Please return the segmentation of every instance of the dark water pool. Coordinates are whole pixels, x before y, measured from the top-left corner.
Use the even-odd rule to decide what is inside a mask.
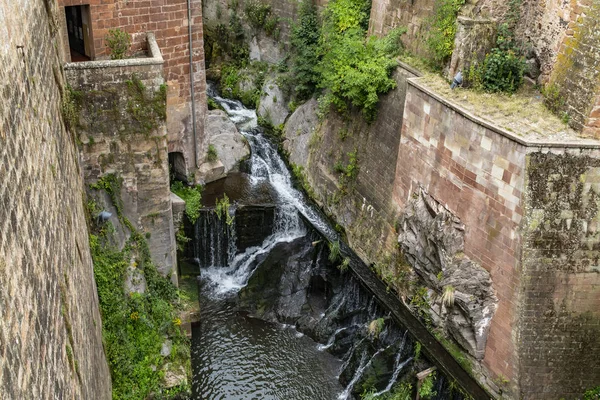
[[[226,399],[296,400],[327,400],[336,399],[343,389],[337,380],[340,361],[326,352],[318,351],[317,343],[288,326],[266,322],[249,316],[234,309],[233,305],[223,300],[214,300],[201,296],[202,321],[207,321],[194,326],[192,346],[194,376],[193,383],[193,399],[211,400]]]

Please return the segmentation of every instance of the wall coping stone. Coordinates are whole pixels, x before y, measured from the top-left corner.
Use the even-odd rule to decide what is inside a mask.
[[[87,61],[81,62],[70,62],[65,64],[64,68],[67,70],[82,70],[91,69],[112,68],[116,68],[134,66],[162,65],[164,62],[160,49],[156,41],[154,33],[148,32],[146,35],[150,56],[143,58],[136,58],[116,60]]]
[[[420,82],[420,77],[407,79],[408,85],[412,86],[440,102],[471,121],[505,137],[510,140],[518,143],[526,147],[535,148],[568,148],[591,149],[600,149],[600,140],[582,138],[581,140],[527,140],[512,133],[498,126],[486,121],[463,108],[459,105],[440,95]],[[403,69],[405,64],[401,63]],[[415,70],[411,67],[410,71]],[[421,76],[420,72],[418,75]]]

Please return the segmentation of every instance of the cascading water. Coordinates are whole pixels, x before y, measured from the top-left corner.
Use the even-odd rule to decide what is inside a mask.
[[[196,256],[201,267],[203,324],[193,336],[200,341],[194,344],[195,374],[193,385],[197,399],[259,398],[264,399],[350,399],[366,378],[378,382],[379,395],[390,392],[414,360],[412,354],[412,343],[405,330],[388,322],[376,337],[369,333],[368,326],[374,320],[388,320],[388,316],[372,295],[352,276],[343,276],[327,260],[328,249],[321,238],[336,242],[340,237],[319,210],[315,209],[302,192],[293,187],[291,174],[273,144],[263,136],[254,111],[244,108],[239,102],[222,98],[209,85],[209,93],[224,109],[248,141],[251,151],[249,180],[253,186],[268,184],[273,188],[277,198],[273,232],[261,244],[238,252],[235,243],[236,227],[214,218],[214,213],[207,211],[196,226]],[[232,304],[237,302],[242,309],[267,320],[279,322],[278,329],[238,311]],[[314,343],[311,338],[324,344]]]

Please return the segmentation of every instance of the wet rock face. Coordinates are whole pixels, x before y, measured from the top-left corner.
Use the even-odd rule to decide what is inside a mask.
[[[485,269],[464,255],[464,226],[460,220],[423,190],[409,202],[399,222],[399,243],[408,261],[429,289],[431,309],[429,310],[434,324],[443,328],[471,355],[479,360],[483,359],[490,323],[496,309],[498,301],[493,290],[490,275]],[[453,304],[444,305],[444,291],[453,293]]]

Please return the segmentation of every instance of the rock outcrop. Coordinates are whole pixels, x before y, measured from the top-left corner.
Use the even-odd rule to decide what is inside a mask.
[[[230,120],[225,112],[220,110],[212,110],[208,112],[205,121],[205,133],[207,137],[207,142],[215,148],[217,155],[217,160],[213,161],[209,161],[207,156],[204,162],[199,169],[199,176],[195,177],[201,182],[208,183],[223,178],[231,172],[239,171],[239,163],[250,156],[250,150],[246,140],[239,132],[234,123]]]
[[[319,122],[317,114],[318,104],[316,99],[311,99],[297,108],[293,114],[289,118],[285,126],[284,133],[284,141],[283,145],[285,150],[289,153],[290,162],[297,165],[307,168],[310,148],[309,147],[309,142],[312,135],[315,130],[319,126]]]
[[[483,359],[491,320],[497,307],[497,299],[492,286],[492,281],[488,272],[478,264],[469,259],[464,253],[464,233],[465,227],[461,221],[422,189],[409,203],[400,219],[398,240],[402,250],[410,264],[429,289],[431,308],[430,312],[434,325],[444,328],[469,354],[479,360]]]
[[[259,109],[258,110],[258,115],[268,120],[275,126],[279,126],[284,123],[289,114],[286,102],[284,101],[285,95],[273,77],[265,81],[262,90],[263,95],[261,96]]]

